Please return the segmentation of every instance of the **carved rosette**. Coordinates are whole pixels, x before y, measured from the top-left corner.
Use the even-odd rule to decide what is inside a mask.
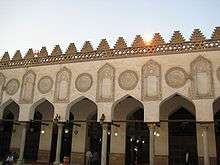
[[[49,76],[45,76],[41,78],[38,83],[38,89],[40,93],[45,94],[47,93],[52,89],[53,85],[53,81],[51,77]]]
[[[130,90],[134,89],[137,85],[138,81],[138,76],[136,72],[131,70],[127,70],[123,72],[119,75],[119,85],[122,89],[126,90]]]
[[[18,80],[16,79],[11,79],[11,81],[10,79],[6,85],[6,89],[5,89],[7,94],[9,95],[13,95],[18,91],[20,84]]]
[[[183,68],[179,67],[174,67],[170,69],[166,72],[165,78],[166,82],[170,87],[175,88],[180,88],[184,86],[185,85],[188,78],[188,76],[186,72]]]
[[[86,73],[81,73],[83,74],[80,74],[77,78],[75,82],[75,86],[78,91],[81,92],[86,92],[91,88],[93,81],[92,76],[90,74]]]
[[[220,68],[219,66],[216,72],[216,75],[219,81],[220,81]]]

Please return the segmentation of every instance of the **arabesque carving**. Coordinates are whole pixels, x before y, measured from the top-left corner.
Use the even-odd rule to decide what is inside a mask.
[[[192,61],[190,66],[191,68],[192,79],[191,86],[191,95],[193,99],[202,99],[213,98],[214,96],[213,76],[212,71],[212,66],[211,62],[207,59],[201,56],[199,56],[193,61]]]
[[[20,96],[20,103],[27,104],[31,103],[33,102],[34,92],[35,85],[36,75],[32,70],[27,71],[24,75],[22,80],[22,84]]]
[[[40,93],[45,94],[49,92],[50,92],[51,88],[52,90],[53,84],[53,79],[49,76],[45,76],[41,78],[38,83],[38,89]]]
[[[142,91],[141,89],[142,95],[142,100],[145,101],[160,100],[162,95],[161,86],[161,68],[160,64],[159,64],[153,60],[149,60],[142,68]]]
[[[86,92],[91,88],[93,81],[92,76],[90,74],[86,73],[81,73],[83,74],[80,74],[77,78],[75,82],[75,86],[78,91],[81,92]]]
[[[166,73],[165,78],[166,82],[170,87],[175,88],[180,88],[184,86],[185,85],[188,78],[189,77],[184,69],[180,67],[173,67],[169,69]]]
[[[123,72],[119,75],[118,83],[119,81],[119,85],[122,89],[127,90],[132,90],[137,86],[138,80],[138,76],[136,72],[131,70],[127,70]]]
[[[9,95],[15,95],[13,94],[17,93],[18,90],[20,85],[19,81],[16,79],[12,79],[8,81],[6,85],[6,93]]]
[[[2,102],[3,92],[6,79],[4,75],[1,73],[0,74],[0,104]]]
[[[64,103],[69,101],[70,87],[71,80],[71,76],[72,74],[70,70],[65,67],[61,68],[59,72],[58,72],[56,76],[55,89],[54,100],[55,102]]]
[[[107,63],[98,70],[97,85],[97,89],[96,100],[99,102],[110,102],[114,101],[115,85],[115,68],[111,66],[111,65]]]

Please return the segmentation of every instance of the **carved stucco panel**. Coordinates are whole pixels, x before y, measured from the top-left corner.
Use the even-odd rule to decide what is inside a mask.
[[[24,104],[28,104],[33,102],[34,92],[35,85],[36,75],[34,71],[30,70],[26,72],[23,77],[22,82],[20,97],[20,103]]]
[[[41,78],[38,83],[38,89],[40,93],[45,94],[49,92],[50,92],[51,88],[52,90],[53,84],[53,79],[49,76],[45,76]]]
[[[106,64],[98,70],[97,82],[96,99],[99,102],[110,102],[114,101],[115,87],[115,68],[111,66],[111,65],[107,63],[108,64]]]
[[[219,66],[216,72],[216,75],[219,81],[220,81],[220,68]]]
[[[92,76],[90,74],[86,73],[81,73],[83,74],[78,75],[77,80],[76,78],[75,85],[76,89],[80,92],[86,92],[91,88],[93,81]]]
[[[180,67],[173,67],[169,69],[166,73],[165,78],[167,85],[168,85],[173,88],[179,88],[183,87],[186,83],[186,80],[187,82],[189,76],[188,75],[184,69]]]
[[[132,90],[137,86],[138,80],[138,76],[136,72],[132,70],[127,70],[123,72],[119,75],[118,82],[120,87],[125,90]]]
[[[191,95],[192,99],[204,99],[213,98],[214,96],[214,91],[213,78],[213,74],[212,63],[207,59],[201,56],[199,56],[193,61],[192,62],[190,66],[191,68],[191,75],[192,79],[191,86]]]
[[[10,95],[14,95],[18,90],[20,86],[20,84],[18,80],[16,79],[12,79],[8,81],[6,85],[6,88],[5,89],[7,94]]]
[[[145,101],[160,100],[162,95],[161,84],[161,65],[156,62],[152,60],[149,60],[142,68],[142,88],[141,92],[142,94],[142,100]]]
[[[57,73],[56,78],[55,87],[54,102],[63,103],[69,102],[70,88],[71,81],[71,77],[72,73],[71,72],[68,68],[64,67]]]
[[[1,73],[0,74],[0,104],[2,100],[4,87],[6,79],[4,75]]]

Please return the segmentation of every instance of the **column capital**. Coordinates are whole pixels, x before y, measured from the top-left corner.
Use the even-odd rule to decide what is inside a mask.
[[[153,130],[157,127],[157,123],[155,122],[156,123],[152,122],[150,123],[146,123],[149,129],[149,130]]]
[[[201,126],[202,130],[208,130],[210,126],[210,123],[200,123],[200,128]]]

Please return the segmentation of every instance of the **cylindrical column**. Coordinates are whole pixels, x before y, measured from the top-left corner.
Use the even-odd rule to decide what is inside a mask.
[[[150,143],[149,141],[150,145],[149,143],[149,149],[150,161],[150,165],[154,165],[154,137],[155,125],[153,124],[148,124],[150,136],[149,139]]]
[[[22,129],[22,134],[20,143],[20,147],[19,156],[17,164],[23,164],[23,158],[25,146],[26,136],[27,127],[27,123],[21,123]]]
[[[202,129],[203,143],[203,147],[204,161],[204,165],[210,165],[209,157],[208,144],[208,126],[206,125],[202,125]]]
[[[59,165],[60,163],[60,156],[61,150],[62,136],[62,132],[63,124],[57,124],[58,128],[58,134],[57,141],[56,154],[56,158],[54,164],[55,165]]]
[[[102,146],[101,161],[101,165],[106,165],[107,157],[107,137],[108,125],[107,124],[103,124],[102,131],[103,131],[102,134]]]

